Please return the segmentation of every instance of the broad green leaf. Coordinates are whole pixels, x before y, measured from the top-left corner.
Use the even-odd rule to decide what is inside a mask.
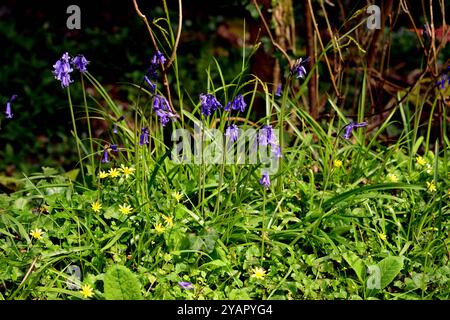
[[[143,298],[140,289],[140,284],[136,277],[126,266],[116,265],[109,268],[105,274],[104,283],[104,295],[107,300],[142,300]]]
[[[366,268],[362,259],[358,257],[355,253],[351,251],[347,251],[342,255],[343,257],[350,266],[355,272],[357,276],[361,283],[365,281],[363,280]]]
[[[403,257],[391,256],[387,257],[378,263],[378,267],[380,268],[381,275],[380,288],[381,290],[391,283],[400,272],[402,270],[403,266]]]

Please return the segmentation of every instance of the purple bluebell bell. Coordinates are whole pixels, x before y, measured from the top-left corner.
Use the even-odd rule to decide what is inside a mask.
[[[258,142],[260,146],[275,145],[276,145],[275,136],[274,131],[271,125],[264,125],[261,129],[258,134]]]
[[[118,133],[118,128],[117,123],[124,120],[125,118],[124,114],[123,116],[122,114],[116,121],[113,125],[113,133],[116,134]]]
[[[309,58],[308,58],[304,60],[302,58],[298,58],[300,59],[297,59],[293,66],[291,70],[290,69],[291,74],[297,74],[296,78],[304,78],[307,72],[304,66],[309,60]]]
[[[271,182],[270,183],[270,178],[267,172],[263,172],[262,177],[259,181],[260,185],[266,188],[268,188],[270,186]]]
[[[235,124],[231,124],[231,125],[227,127],[225,134],[225,136],[229,137],[229,140],[232,142],[236,141],[238,139],[239,135],[239,129]]]
[[[272,152],[277,158],[281,158],[282,156],[281,150],[281,146],[279,145],[273,144],[271,146],[271,150]]]
[[[18,96],[14,94],[15,95],[12,95],[10,99],[7,101],[6,106],[5,114],[7,119],[9,119],[13,118],[12,110],[11,109],[11,103],[15,101],[16,100]]]
[[[69,86],[73,81],[70,77],[70,73],[74,70],[71,67],[69,62],[70,58],[69,54],[67,52],[63,54],[63,56],[53,65],[54,69],[53,74],[57,80],[61,81],[61,87],[64,88]]]
[[[244,100],[242,95],[240,93],[239,95],[235,97],[231,103],[229,101],[228,103],[224,109],[225,111],[229,111],[230,109],[235,110],[239,110],[240,112],[244,112],[247,105]]]
[[[89,63],[89,62],[84,56],[84,55],[79,54],[73,58],[72,59],[71,61],[72,65],[82,73],[87,72],[87,68],[86,67]]]
[[[221,109],[222,105],[220,103],[213,94],[202,94],[204,93],[200,94],[200,97],[202,112],[203,115],[208,116],[210,115],[220,107]]]
[[[154,54],[152,59],[151,62],[153,65],[161,63],[164,64],[166,62],[166,58],[164,56],[160,51],[156,51],[156,53]]]
[[[359,123],[355,122],[351,122],[345,127],[344,131],[343,138],[347,140],[349,139],[352,132],[354,128],[358,128],[367,126],[367,122],[363,122]]]
[[[282,85],[280,82],[277,87],[277,89],[275,93],[275,96],[280,97],[281,95]]]
[[[142,127],[141,130],[140,140],[139,142],[140,146],[143,146],[145,144],[149,145],[149,132],[147,127]]]
[[[152,83],[148,76],[146,75],[144,75],[144,79],[146,83],[150,86],[150,91],[151,93],[155,93],[156,87],[156,83]]]
[[[164,126],[171,120],[173,121],[176,117],[177,116],[173,113],[171,111],[169,104],[167,100],[164,96],[159,95],[155,95],[153,103],[153,109],[158,117],[160,122],[161,122],[162,126]]]
[[[113,152],[117,153],[119,150],[118,151],[118,146],[115,144],[111,144],[110,147]]]
[[[187,290],[195,289],[194,288],[194,287],[192,283],[184,281],[180,281],[179,283],[178,281],[179,286],[184,289]]]
[[[106,147],[103,152],[103,157],[101,162],[104,163],[109,163],[108,155],[108,151]]]

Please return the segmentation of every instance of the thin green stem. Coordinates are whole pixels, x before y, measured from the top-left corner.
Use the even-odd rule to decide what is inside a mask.
[[[79,144],[80,142],[78,137],[75,119],[73,108],[72,100],[71,99],[70,89],[71,88],[67,87],[67,92],[71,115],[73,127],[75,139],[76,140],[77,152],[78,154],[80,167],[83,181],[83,184],[86,185],[84,170],[82,161],[81,152]]]
[[[89,112],[87,104],[86,93],[85,87],[84,84],[84,78],[82,73],[80,73],[81,77],[82,90],[83,94],[83,99],[85,108],[86,118],[88,128],[88,132],[90,144],[90,152],[91,166],[93,178],[93,183],[94,185],[96,181],[95,166],[94,152],[92,134],[90,122]]]

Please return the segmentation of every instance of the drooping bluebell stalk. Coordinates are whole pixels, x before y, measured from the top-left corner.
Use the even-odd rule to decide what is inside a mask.
[[[347,140],[349,139],[353,130],[353,129],[367,126],[367,122],[363,122],[359,123],[355,122],[349,122],[351,123],[347,124],[344,130],[343,138]]]
[[[87,68],[86,67],[89,63],[89,62],[84,56],[84,55],[79,54],[73,58],[72,59],[71,61],[72,65],[82,73],[87,72]]]
[[[13,118],[13,116],[11,108],[11,103],[15,101],[16,100],[18,96],[15,94],[13,95],[12,95],[10,99],[7,101],[6,106],[5,114],[7,119],[9,119]]]
[[[220,103],[213,94],[205,94],[201,93],[200,96],[201,106],[202,110],[201,111],[204,116],[208,116],[210,115],[220,107],[221,109],[222,105]]]
[[[259,181],[260,185],[266,188],[268,188],[270,186],[271,182],[270,183],[270,178],[267,172],[263,172],[262,177]]]
[[[236,141],[238,139],[239,135],[239,129],[235,124],[231,124],[231,125],[227,127],[225,134],[225,136],[229,137],[229,140],[232,142]]]
[[[61,87],[64,88],[68,87],[73,81],[70,77],[70,74],[73,70],[70,65],[69,60],[70,62],[70,57],[68,53],[66,51],[62,56],[53,66],[54,67],[53,74],[57,80],[61,81]]]

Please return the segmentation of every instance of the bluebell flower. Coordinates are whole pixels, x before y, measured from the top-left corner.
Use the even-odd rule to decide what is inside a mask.
[[[201,93],[200,96],[202,112],[203,115],[208,116],[210,115],[220,107],[223,107],[213,94],[205,94]]]
[[[228,103],[224,109],[225,111],[229,111],[230,109],[235,110],[239,110],[240,112],[244,112],[247,105],[244,100],[242,95],[240,93],[239,95],[235,97],[231,103],[229,101]]]
[[[272,153],[278,158],[281,158],[282,156],[281,149],[280,145],[273,144],[271,145],[271,149]]]
[[[87,71],[86,67],[89,63],[89,62],[83,55],[79,54],[71,60],[72,65],[74,65],[76,69],[77,69],[82,73],[86,72]]]
[[[103,152],[103,157],[101,161],[103,163],[109,163],[108,155],[108,151],[106,147]]]
[[[150,86],[150,92],[153,93],[155,92],[156,88],[156,83],[152,83],[148,76],[146,75],[144,75],[144,79],[146,83]]]
[[[141,130],[140,140],[139,142],[140,146],[143,146],[145,144],[149,145],[149,132],[147,127],[143,127]]]
[[[164,64],[166,62],[166,58],[164,56],[160,51],[156,51],[156,53],[154,54],[152,59],[151,62],[153,65],[161,63],[162,64]]]
[[[13,116],[11,108],[11,103],[15,101],[17,97],[17,95],[13,94],[10,99],[7,101],[6,106],[5,114],[7,119],[9,119],[13,118]]]
[[[227,127],[225,134],[225,136],[229,137],[230,141],[233,142],[237,140],[239,136],[239,129],[235,124],[231,124],[231,125]]]
[[[70,77],[70,73],[74,70],[71,67],[69,62],[70,58],[69,54],[67,52],[63,54],[63,56],[53,65],[54,69],[53,73],[55,77],[55,78],[61,82],[61,87],[64,88],[69,86],[73,81]]]
[[[277,87],[277,89],[275,93],[275,96],[280,97],[281,95],[282,85],[280,82]]]
[[[302,58],[298,58],[294,64],[294,65],[290,71],[291,74],[297,74],[296,78],[304,78],[307,72],[304,66],[309,60],[309,58],[302,60]]]
[[[155,95],[153,103],[153,109],[158,117],[160,122],[161,122],[162,126],[164,126],[171,120],[175,119],[176,115],[173,113],[171,111],[169,104],[167,100],[164,96],[159,95]]]
[[[354,128],[358,128],[367,126],[367,122],[355,123],[357,122],[351,122],[345,127],[344,131],[343,138],[347,140],[350,138],[351,132],[352,132]]]
[[[263,172],[262,177],[259,181],[260,185],[266,188],[268,188],[270,186],[271,182],[270,183],[270,178],[267,172]]]
[[[117,153],[119,150],[118,151],[118,146],[116,144],[112,144],[111,146],[110,144],[110,147],[112,151]]]
[[[125,118],[124,114],[123,116],[122,114],[116,121],[113,125],[113,133],[116,134],[118,133],[118,128],[117,123],[124,120]]]
[[[184,289],[187,290],[193,289],[194,288],[192,284],[192,283],[184,281],[180,281],[179,283],[178,281],[179,286]]]
[[[261,129],[258,134],[258,142],[260,146],[275,145],[276,143],[275,139],[275,135],[273,129],[271,125],[264,125]]]

